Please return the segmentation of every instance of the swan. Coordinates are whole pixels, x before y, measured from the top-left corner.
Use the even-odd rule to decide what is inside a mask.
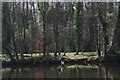
[[[65,63],[65,62],[61,60],[61,65],[64,65]]]

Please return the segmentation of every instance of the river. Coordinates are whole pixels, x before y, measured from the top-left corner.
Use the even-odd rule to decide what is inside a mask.
[[[16,67],[9,68],[11,67],[2,68],[2,78],[109,78],[113,80],[115,79],[113,78],[119,78],[120,80],[120,65],[118,64],[107,64],[107,66],[102,65],[96,66],[98,65],[79,65],[75,64],[77,65],[68,65],[60,66],[62,65],[50,66],[38,66],[30,67],[32,66],[22,67],[18,67],[14,68]]]

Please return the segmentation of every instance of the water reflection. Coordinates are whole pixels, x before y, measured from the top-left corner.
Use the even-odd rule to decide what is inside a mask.
[[[111,66],[104,66],[88,65],[87,66],[81,65],[67,65],[63,66],[55,66],[49,67],[51,66],[44,67],[46,66],[31,67],[27,68],[29,67],[15,68],[3,68],[2,71],[2,77],[5,78],[105,78],[105,79],[106,80],[106,78],[112,78],[110,79],[112,80],[114,78],[120,78],[120,67],[119,65]]]

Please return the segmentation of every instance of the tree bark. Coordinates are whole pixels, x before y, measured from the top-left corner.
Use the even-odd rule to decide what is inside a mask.
[[[117,51],[120,47],[120,3],[119,1],[118,10],[119,8],[118,13],[118,17],[115,29],[114,30],[114,34],[112,44],[110,47],[110,50],[109,48],[108,53],[111,53],[109,54],[113,53],[117,53]]]
[[[108,55],[107,54],[107,52],[108,40],[107,29],[108,23],[107,25],[106,18],[105,20],[106,16],[106,11],[105,13],[105,17],[104,15],[105,18],[104,19],[103,16],[101,14],[102,13],[100,9],[99,7],[99,10],[99,19],[103,27],[103,31],[104,37],[103,36],[104,40],[104,56]],[[99,2],[98,4],[100,8]]]

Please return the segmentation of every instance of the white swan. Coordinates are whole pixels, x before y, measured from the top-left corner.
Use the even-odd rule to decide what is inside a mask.
[[[65,63],[65,62],[61,60],[61,64],[64,65]]]

